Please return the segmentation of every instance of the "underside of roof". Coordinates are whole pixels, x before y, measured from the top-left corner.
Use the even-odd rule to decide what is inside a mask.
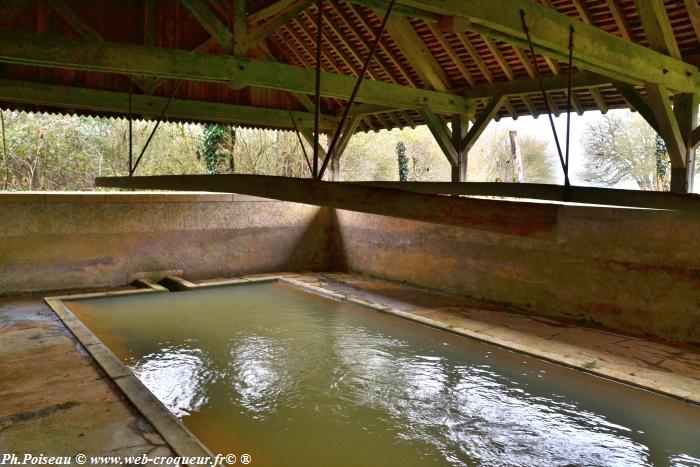
[[[111,116],[158,117],[166,107],[165,118],[183,121],[221,121],[267,128],[312,127],[313,115],[312,74],[285,75],[289,68],[266,67],[238,82],[234,74],[250,64],[246,60],[283,64],[311,71],[316,67],[317,2],[306,0],[172,0],[10,0],[0,5],[0,67],[0,108]],[[544,115],[548,108],[557,115],[567,110],[568,64],[565,44],[550,54],[540,42],[534,60],[523,37],[510,40],[509,32],[488,24],[440,11],[456,2],[398,1],[365,78],[367,83],[378,82],[403,86],[385,88],[402,98],[401,88],[425,90],[425,108],[440,117],[463,113],[472,119],[488,106],[492,96],[507,95],[491,113],[494,118]],[[494,2],[505,6],[504,16],[517,13],[520,4],[562,14],[575,20],[574,51],[592,41],[578,25],[592,26],[619,40],[610,42],[610,52],[625,54],[618,46],[624,42],[660,51],[642,26],[640,4],[660,4],[669,20],[659,28],[677,49],[663,52],[681,63],[692,65],[689,78],[698,87],[697,67],[700,62],[700,19],[697,0],[520,0]],[[389,1],[381,0],[327,0],[323,2],[322,71],[352,78],[358,77]],[[596,62],[574,59],[571,111],[580,112],[638,106],[633,97],[645,97],[643,80],[597,72]],[[394,107],[381,99],[382,88],[377,88],[376,97],[359,100],[352,113],[358,117],[357,130],[372,130],[411,127],[427,122],[421,102],[412,103],[408,95]],[[332,132],[347,101],[347,82],[335,82],[324,74],[321,127],[324,132]],[[176,56],[153,72],[149,67],[160,55],[140,55],[143,49],[196,52]],[[543,30],[545,18],[528,10],[527,23]],[[547,103],[539,89],[538,72],[549,90]],[[191,64],[192,73],[168,71],[181,64]],[[226,66],[233,66],[229,82],[217,75]],[[200,61],[199,56],[222,58],[221,62]],[[242,27],[240,18],[244,7],[246,21]],[[285,80],[302,84],[285,86]],[[120,58],[129,63],[116,66]]]

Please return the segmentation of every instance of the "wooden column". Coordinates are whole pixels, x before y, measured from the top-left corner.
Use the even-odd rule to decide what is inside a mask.
[[[463,142],[467,134],[469,127],[469,121],[467,117],[463,115],[456,115],[452,117],[452,144],[457,150],[457,159],[456,164],[453,164],[451,170],[451,182],[467,182],[468,152],[468,148],[463,145]]]
[[[693,139],[693,133],[698,127],[698,107],[700,104],[700,97],[696,94],[677,94],[674,99],[674,113],[677,120],[683,143],[682,149],[685,154],[685,167],[672,167],[671,180],[671,190],[676,192],[687,193],[692,193],[694,188],[695,162],[696,151]]]

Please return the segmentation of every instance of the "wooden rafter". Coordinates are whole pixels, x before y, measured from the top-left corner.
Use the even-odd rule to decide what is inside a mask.
[[[470,40],[464,32],[458,32],[457,36],[460,42],[474,61],[485,78],[490,84],[494,84],[496,80],[492,72]],[[500,53],[495,45],[489,39],[484,37],[485,44],[489,49],[506,76],[511,82],[514,78],[514,75],[510,67]],[[507,111],[512,118],[517,118],[517,113],[508,99],[504,104]],[[524,95],[523,100],[526,104],[531,112],[535,115],[536,109],[531,103],[528,98]]]
[[[681,55],[663,0],[635,0],[639,16],[652,49],[667,54],[672,57],[677,59],[681,59]]]
[[[520,11],[530,20],[528,25],[535,48],[539,53],[563,60],[568,56],[568,43],[569,29],[573,26],[579,39],[574,52],[574,59],[577,67],[602,74],[616,80],[637,84],[644,82],[658,83],[680,92],[700,92],[700,76],[696,67],[637,44],[633,43],[530,0],[445,0],[438,2],[431,0],[397,0],[404,5],[452,18],[452,31],[470,30],[495,39],[499,39],[521,48],[525,48],[525,36],[523,32]]]
[[[267,17],[265,22],[253,29],[249,25],[249,30],[245,45],[246,48],[252,48],[267,37],[274,33],[277,29],[286,24],[311,5],[314,0],[296,0],[270,17]]]
[[[607,5],[619,31],[621,36],[625,39],[629,41],[633,40],[632,34],[629,26],[627,22],[619,0],[606,0]]]
[[[190,14],[211,36],[215,38],[222,47],[227,51],[232,51],[234,47],[234,36],[229,29],[227,25],[220,21],[218,17],[211,11],[205,0],[179,0],[182,5],[187,9]]]
[[[205,55],[179,50],[172,50],[106,42],[88,41],[41,34],[0,30],[0,62],[121,73],[187,80],[229,83],[313,94],[313,70],[267,61],[254,60],[236,57]],[[413,109],[427,107],[444,114],[469,113],[471,104],[461,97],[454,94],[425,90],[368,80],[363,85],[357,97],[358,101]],[[356,81],[352,77],[323,72],[322,80],[325,84],[321,92],[324,96],[345,99],[349,97]]]
[[[388,22],[387,30],[400,47],[403,53],[409,60],[424,82],[434,90],[442,91],[446,91],[449,84],[449,80],[446,75],[412,25],[406,17],[394,16]]]

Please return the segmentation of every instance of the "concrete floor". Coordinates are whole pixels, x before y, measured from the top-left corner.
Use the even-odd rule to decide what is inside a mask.
[[[5,297],[0,302],[0,453],[63,455],[87,454],[168,456],[173,454],[161,437],[124,397],[95,363],[41,298],[37,297]],[[285,279],[307,288],[431,324],[438,324],[460,333],[627,382],[700,403],[700,349],[672,345],[580,326],[505,312],[458,297],[440,294],[395,283],[346,274],[284,274]]]

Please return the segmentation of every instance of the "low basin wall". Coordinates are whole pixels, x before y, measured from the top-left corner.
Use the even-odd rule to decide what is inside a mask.
[[[557,208],[557,221],[551,238],[545,239],[524,235],[511,235],[424,223],[345,211],[337,211],[338,237],[349,270],[494,302],[499,305],[537,315],[567,318],[595,323],[617,330],[650,334],[677,341],[700,343],[700,223],[697,217],[671,212],[589,207],[561,206]]]
[[[278,271],[323,270],[328,269],[329,220],[330,210],[304,205],[229,194],[82,193],[78,194],[48,193],[2,193],[0,200],[0,293],[123,285],[128,282],[129,274],[146,271],[182,270],[189,279]]]
[[[547,205],[527,211],[533,224],[549,226],[547,232],[500,232],[448,226],[229,194],[84,193],[80,194],[36,193],[0,194],[0,294],[87,287],[116,286],[127,284],[130,274],[145,271],[181,270],[190,279],[285,271],[353,271],[493,302],[499,308],[593,323],[621,331],[651,334],[675,341],[700,343],[700,220],[698,216],[662,211]]]

